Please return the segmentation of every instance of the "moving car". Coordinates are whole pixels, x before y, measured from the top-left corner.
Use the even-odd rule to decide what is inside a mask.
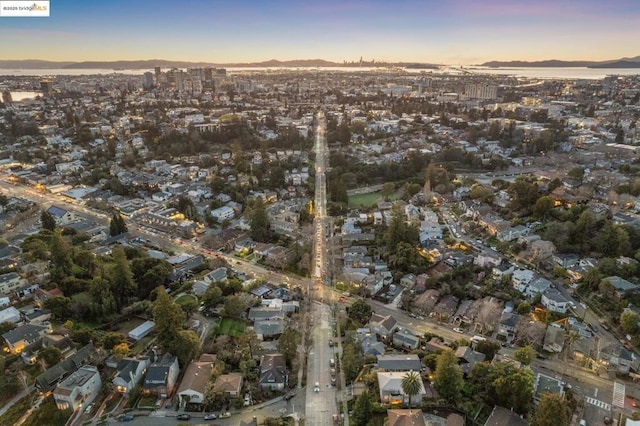
[[[127,422],[132,421],[134,420],[134,416],[130,414],[125,414],[127,415],[122,415],[117,418],[118,421],[121,422]]]
[[[182,414],[178,414],[176,418],[179,420],[190,420],[191,416],[189,414],[185,413],[180,413]]]
[[[464,330],[458,327],[453,328],[453,331],[459,333],[463,334],[464,332]]]
[[[318,392],[320,391],[320,387],[319,382],[315,382],[314,387],[314,392]]]
[[[217,419],[217,415],[214,413],[208,413],[210,414],[206,414],[203,419],[206,420],[213,420]]]

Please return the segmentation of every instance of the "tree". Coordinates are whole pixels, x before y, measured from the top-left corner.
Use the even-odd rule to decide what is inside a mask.
[[[256,197],[253,202],[248,217],[249,217],[250,233],[251,238],[259,242],[269,242],[270,236],[271,236],[270,225],[267,212],[263,201],[260,197]]]
[[[128,229],[124,219],[118,212],[114,212],[111,218],[109,227],[111,236],[115,236],[124,233],[128,232]]]
[[[171,340],[163,344],[163,348],[177,357],[180,364],[183,368],[187,366],[191,360],[192,360],[200,353],[201,343],[197,335],[191,330],[180,330]]]
[[[180,305],[188,320],[198,309],[199,307],[197,300],[192,299],[185,302]]]
[[[104,349],[111,350],[116,346],[122,343],[126,343],[126,337],[124,334],[117,332],[108,332],[103,340],[103,345]]]
[[[496,343],[486,340],[477,342],[475,350],[486,355],[486,360],[491,361],[494,357],[496,353],[500,350],[500,344]]]
[[[356,300],[348,309],[348,317],[361,325],[364,325],[368,323],[371,317],[373,312],[371,306],[367,302],[360,300]]]
[[[49,346],[42,349],[38,354],[39,359],[43,360],[47,367],[50,368],[62,360],[62,353],[59,349],[54,346]]]
[[[214,309],[217,305],[221,303],[223,299],[223,293],[219,286],[213,284],[209,286],[209,287],[205,293],[203,299],[204,307],[209,310]]]
[[[568,426],[570,423],[570,418],[571,414],[567,405],[562,396],[550,393],[544,393],[541,398],[537,408],[535,417],[533,423],[534,426]]]
[[[185,319],[184,314],[180,307],[176,304],[167,293],[164,287],[160,285],[155,292],[157,293],[153,308],[153,316],[158,334],[158,339],[161,344],[170,341],[177,332],[182,329],[182,325]]]
[[[524,301],[520,303],[519,304],[516,309],[516,313],[520,315],[527,315],[531,313],[531,305],[528,301]]]
[[[243,300],[239,295],[234,295],[227,297],[224,301],[224,311],[225,315],[231,317],[236,318],[240,318],[244,312],[246,308],[245,302]]]
[[[54,231],[56,227],[56,223],[55,219],[51,213],[45,210],[42,210],[40,219],[41,221],[42,228],[50,231]]]
[[[495,393],[497,404],[507,407],[521,414],[527,414],[533,397],[534,385],[534,376],[530,368],[518,369],[510,365],[497,367],[501,374],[493,381],[492,386]]]
[[[412,397],[419,394],[423,387],[422,379],[419,373],[414,371],[410,371],[402,378],[401,385],[403,392],[408,398],[408,407],[411,408]]]
[[[277,345],[278,351],[284,355],[288,365],[291,366],[292,362],[295,358],[297,353],[297,349],[299,340],[299,336],[298,332],[290,327],[286,327],[278,340]]]
[[[51,276],[54,281],[59,281],[72,274],[73,264],[71,257],[71,250],[59,231],[57,231],[52,234],[50,249],[51,255]]]
[[[120,309],[129,304],[135,298],[137,291],[137,287],[136,283],[133,279],[133,275],[124,250],[120,246],[113,248],[112,255],[114,260],[114,264],[111,270],[110,284],[111,290],[116,300],[119,309]]]
[[[620,318],[620,324],[624,332],[628,334],[632,334],[636,332],[638,328],[638,314],[631,310],[626,310],[621,313]]]
[[[122,342],[113,346],[112,351],[115,356],[117,360],[120,360],[129,354],[130,350],[129,346],[126,342]]]
[[[524,365],[530,365],[535,355],[534,349],[530,345],[526,345],[521,348],[517,349],[513,354],[514,359]]]
[[[365,391],[360,395],[359,395],[354,404],[353,413],[350,418],[353,425],[358,426],[367,426],[371,418],[373,411],[373,405],[369,393]]]
[[[55,297],[47,299],[44,303],[44,307],[51,312],[52,316],[56,319],[62,321],[68,319],[72,315],[71,308],[71,299],[67,297]]]
[[[394,183],[390,182],[385,182],[387,183],[384,183],[380,191],[381,196],[386,200],[384,201],[388,201],[390,196],[395,192],[395,187]]]
[[[454,401],[459,397],[463,384],[463,375],[457,359],[453,351],[451,350],[445,350],[437,357],[436,368],[434,375],[434,386],[441,398],[450,403]]]
[[[538,199],[535,203],[533,209],[533,213],[536,217],[545,219],[547,214],[554,206],[554,199],[550,196],[543,196]]]

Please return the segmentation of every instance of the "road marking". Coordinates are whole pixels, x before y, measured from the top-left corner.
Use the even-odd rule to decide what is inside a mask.
[[[586,397],[585,400],[588,403],[596,406],[607,411],[611,411],[611,405],[609,404],[594,398],[588,397]]]
[[[625,397],[626,393],[625,384],[615,381],[614,383],[613,392],[612,405],[621,408],[625,408]]]

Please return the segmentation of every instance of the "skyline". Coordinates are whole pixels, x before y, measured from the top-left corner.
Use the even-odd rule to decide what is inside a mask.
[[[38,59],[56,61],[96,61],[156,59],[226,63],[319,58],[335,62],[365,60],[396,62],[401,61],[469,65],[494,60],[608,60],[639,55],[638,48],[627,41],[640,39],[640,2],[621,0],[612,4],[594,1],[544,0],[531,4],[523,0],[491,0],[480,2],[469,0],[436,1],[400,0],[392,3],[381,0],[339,2],[335,0],[315,3],[303,3],[287,0],[266,2],[255,0],[206,2],[195,0],[178,2],[141,0],[137,1],[82,2],[74,0],[51,1],[51,16],[47,18],[2,18],[0,36],[5,42],[1,59]]]

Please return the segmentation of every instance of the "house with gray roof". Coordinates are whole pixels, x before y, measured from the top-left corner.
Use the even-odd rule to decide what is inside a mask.
[[[423,366],[417,354],[388,354],[386,355],[381,355],[377,356],[377,363],[379,368],[385,371],[421,371]]]
[[[260,366],[261,375],[260,373],[259,386],[262,388],[277,391],[283,391],[288,381],[288,374],[286,366],[286,360],[283,354],[274,353],[272,354],[264,354],[261,359]]]
[[[279,337],[283,333],[284,329],[284,320],[280,319],[274,320],[259,320],[254,322],[254,331],[256,335],[260,336],[264,339],[270,339]]]
[[[82,366],[88,363],[91,358],[95,353],[95,349],[92,343],[89,344],[81,348],[75,353],[42,373],[36,378],[35,385],[41,392],[48,392],[54,390],[58,382]]]
[[[373,332],[384,338],[392,337],[390,336],[399,328],[397,321],[390,315],[384,316],[374,313],[371,317],[369,322],[370,328]]]
[[[148,392],[156,394],[162,398],[166,398],[171,395],[176,384],[179,373],[179,367],[177,357],[169,353],[165,353],[160,360],[153,363],[148,367],[143,384],[143,389]]]
[[[414,333],[410,330],[405,328],[397,331],[393,334],[392,343],[397,346],[409,349],[415,349],[419,346],[420,342],[420,338]]]
[[[639,286],[631,282],[618,276],[610,276],[602,279],[601,284],[604,282],[608,282],[612,286],[614,290],[614,294],[618,299],[622,299],[633,293],[637,293]]]
[[[116,369],[117,371],[116,375],[113,379],[112,382],[116,391],[123,394],[128,395],[135,386],[139,383],[150,364],[150,360],[147,356],[139,359],[131,358],[124,358],[118,362]]]
[[[40,339],[46,334],[51,331],[50,327],[46,326],[29,324],[25,324],[17,327],[1,335],[5,341],[10,352],[14,354],[21,353],[24,348]]]

